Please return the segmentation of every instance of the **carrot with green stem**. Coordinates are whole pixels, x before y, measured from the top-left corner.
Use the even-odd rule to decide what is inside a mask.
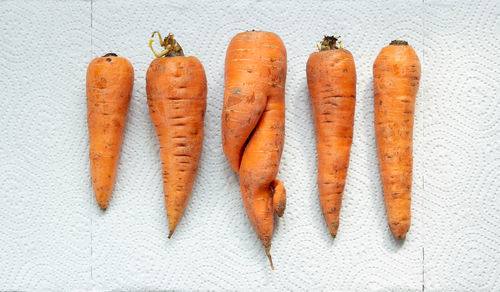
[[[415,101],[420,82],[421,67],[418,57],[413,48],[405,41],[395,40],[381,50],[373,65],[375,122],[379,161],[388,221],[391,231],[396,238],[404,238],[410,226],[411,216],[411,198],[413,151],[413,132]]]
[[[318,158],[318,183],[320,203],[324,217],[329,229],[331,236],[335,238],[339,225],[339,217],[349,162],[350,152],[353,136],[353,130],[356,96],[356,73],[354,60],[352,55],[349,51],[337,46],[337,37],[325,35],[318,52],[311,53],[306,67],[308,86],[312,103],[315,122]]]
[[[259,31],[248,31],[236,35],[231,41],[227,50],[225,70],[225,89],[222,116],[222,139],[223,149],[233,170],[239,174],[241,192],[246,211],[256,232],[264,246],[272,268],[274,269],[270,253],[272,235],[274,226],[274,213],[282,216],[286,203],[286,196],[283,184],[276,179],[284,143],[285,103],[284,96],[287,64],[285,47],[280,38],[274,33]]]
[[[182,216],[189,199],[197,172],[202,149],[202,144],[204,133],[204,118],[206,107],[207,83],[204,69],[198,58],[191,56],[185,57],[183,51],[171,33],[163,40],[159,32],[154,32],[152,38],[157,34],[164,49],[159,55],[152,48],[152,39],[149,44],[154,54],[157,58],[151,62],[146,75],[146,82],[147,98],[151,117],[155,127],[159,141],[165,201],[169,223],[169,238],[171,237]]]
[[[92,182],[95,196],[99,207],[103,210],[107,209],[112,191],[114,187],[116,174],[123,137],[124,130],[134,81],[134,69],[128,60],[113,53],[109,53],[102,57],[96,58],[88,65],[86,83],[87,105],[87,117],[90,149],[89,153]]]

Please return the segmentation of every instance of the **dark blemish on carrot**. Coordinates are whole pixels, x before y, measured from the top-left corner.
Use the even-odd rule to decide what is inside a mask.
[[[110,58],[106,58],[107,63],[108,62],[111,62],[112,59]]]

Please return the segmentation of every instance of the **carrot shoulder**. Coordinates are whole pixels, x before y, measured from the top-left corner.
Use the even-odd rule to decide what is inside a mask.
[[[225,73],[225,86],[224,102],[222,114],[222,142],[224,151],[234,171],[239,174],[242,197],[249,218],[256,232],[266,249],[266,253],[272,263],[269,252],[273,232],[274,210],[279,214],[283,214],[286,197],[283,185],[275,179],[278,172],[284,141],[285,105],[284,99],[286,72],[286,50],[280,38],[273,33],[258,31],[248,31],[237,35],[233,38],[227,50]]]
[[[374,89],[375,125],[378,149],[378,154],[389,226],[395,238],[404,238],[410,226],[411,216],[411,198],[413,151],[413,132],[415,100],[418,89],[421,72],[420,62],[414,50],[404,41],[394,41],[389,45],[381,50],[373,65]]]
[[[333,238],[336,236],[339,225],[339,216],[347,172],[353,135],[353,128],[356,98],[356,72],[353,57],[349,51],[336,47],[336,37],[325,37],[319,52],[312,53],[308,60],[306,70],[309,90],[313,107],[317,140],[318,164],[318,182],[320,202],[324,217]]]
[[[87,117],[89,133],[91,176],[95,196],[99,206],[103,211],[108,207],[110,196],[114,186],[117,168],[123,136],[134,80],[134,71],[130,62],[126,59],[111,53],[95,59],[88,66],[86,83],[87,95]]]
[[[206,99],[207,89],[205,71],[199,60],[194,57],[185,57],[173,36],[169,35],[166,39],[160,41],[166,48],[170,44],[172,48],[164,51],[160,57],[152,61],[146,74],[146,85],[150,114],[155,127],[159,141],[165,201],[170,232],[168,237],[172,235],[183,214],[189,199],[196,175],[201,154],[204,131],[204,117],[206,106]]]

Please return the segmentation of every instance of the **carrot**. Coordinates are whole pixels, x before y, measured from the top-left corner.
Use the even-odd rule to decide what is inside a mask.
[[[158,55],[151,46],[153,40],[150,41],[150,46],[157,59],[152,61],[146,75],[147,98],[151,117],[159,140],[165,201],[170,232],[168,237],[170,238],[178,225],[189,199],[196,175],[201,154],[204,131],[204,118],[206,107],[207,84],[204,68],[196,57],[186,57],[176,40],[169,34],[163,41],[159,32],[153,32],[153,36],[158,33],[161,45],[166,49]]]
[[[107,209],[109,201],[115,182],[116,173],[123,136],[134,80],[134,69],[128,60],[113,53],[109,53],[101,57],[96,58],[88,65],[86,81],[87,103],[87,119],[88,123],[90,151],[89,152],[92,182],[95,196],[99,206],[103,210]]]
[[[319,52],[315,52],[310,55],[306,66],[308,86],[313,107],[313,112],[317,137],[319,198],[323,214],[330,231],[331,236],[335,238],[339,225],[339,217],[342,199],[348,167],[353,134],[353,128],[356,97],[356,74],[355,65],[352,54],[347,50],[336,46],[337,37],[325,36]]]
[[[409,46],[407,42],[395,40],[381,50],[373,65],[374,90],[375,127],[378,149],[378,154],[389,226],[394,236],[399,239],[404,238],[410,226],[411,212],[411,198],[413,151],[413,131],[415,100],[419,85],[421,67],[418,57],[413,48]]]
[[[284,98],[286,74],[286,50],[280,38],[274,33],[259,31],[248,31],[236,35],[231,41],[227,50],[225,72],[225,90],[222,117],[222,139],[223,149],[233,170],[239,174],[242,196],[246,211],[256,232],[264,246],[272,268],[273,266],[270,251],[274,220],[274,212],[282,216],[286,202],[286,194],[281,181],[275,180],[278,170],[284,143],[285,103]]]

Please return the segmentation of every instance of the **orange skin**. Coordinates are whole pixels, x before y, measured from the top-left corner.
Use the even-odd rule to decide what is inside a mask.
[[[339,225],[339,218],[343,194],[348,167],[353,134],[353,128],[356,98],[356,73],[354,60],[350,52],[344,49],[329,49],[313,53],[309,57],[307,64],[307,74],[308,86],[313,107],[317,140],[318,164],[318,176],[319,198],[325,220],[329,228],[332,237],[335,238]]]
[[[374,90],[375,126],[377,140],[379,161],[389,226],[394,236],[399,239],[404,238],[410,226],[411,214],[411,198],[413,150],[413,132],[415,100],[419,86],[421,67],[418,57],[413,48],[401,41],[395,41],[381,50],[373,66]]]
[[[222,114],[222,140],[223,148],[233,170],[239,174],[243,201],[250,220],[256,232],[266,249],[268,256],[273,232],[274,210],[279,214],[283,214],[286,197],[283,185],[276,179],[284,143],[285,103],[284,97],[286,74],[286,50],[280,38],[274,33],[258,31],[250,31],[238,34],[232,39],[227,50],[225,72],[225,87],[224,102]]]
[[[108,54],[103,57],[95,58],[88,66],[86,83],[87,99],[87,115],[89,134],[91,175],[94,192],[99,207],[103,210],[107,209],[114,185],[124,131],[134,80],[134,71],[130,62],[126,59]]]
[[[151,117],[156,129],[159,140],[166,209],[169,222],[170,238],[182,216],[189,199],[196,175],[202,150],[202,144],[204,133],[204,116],[206,108],[206,101],[207,89],[205,72],[203,66],[197,58],[193,57],[176,56],[156,59],[151,62],[146,77],[147,97]]]

